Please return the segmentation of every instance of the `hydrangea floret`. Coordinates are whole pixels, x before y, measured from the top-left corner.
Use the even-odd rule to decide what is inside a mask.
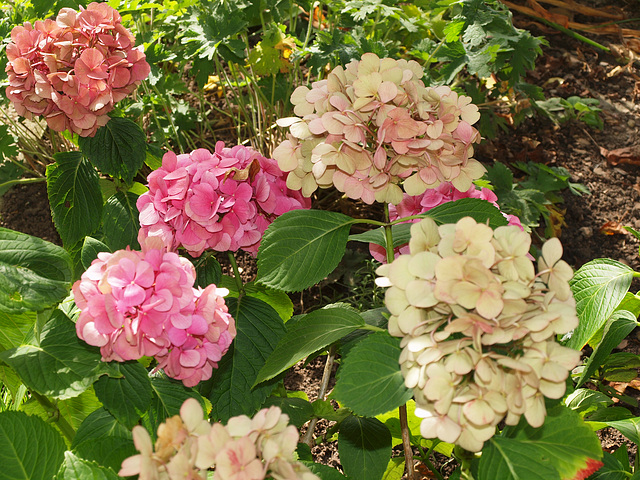
[[[11,40],[6,49],[8,60],[6,68],[9,84],[5,93],[20,115],[30,119],[34,116],[43,116],[50,128],[56,131],[70,130],[84,137],[93,136],[99,127],[105,125],[109,119],[107,113],[113,109],[115,103],[129,95],[151,72],[142,50],[135,47],[135,39],[131,32],[121,24],[121,15],[106,3],[90,3],[85,9],[81,6],[79,11],[62,7],[55,20],[49,19],[14,27],[11,33]]]
[[[205,289],[194,288],[195,268],[188,260],[168,251],[159,238],[139,236],[143,251],[121,250],[111,253],[102,251],[72,288],[76,305],[81,311],[75,326],[78,336],[89,344],[100,347],[103,361],[120,361],[135,360],[145,356],[154,357],[168,376],[180,380],[187,386],[192,386],[211,377],[213,370],[228,349],[236,333],[234,318],[229,314],[223,296],[229,292],[210,284]]]
[[[289,424],[289,418],[277,407],[259,410],[252,419],[244,415],[230,418],[226,426],[220,423],[211,424],[205,420],[202,408],[197,400],[190,398],[183,403],[179,416],[171,417],[158,427],[155,449],[147,429],[136,425],[133,429],[134,444],[140,453],[124,460],[119,475],[124,476],[138,475],[140,480],[212,479],[217,480],[262,480],[267,478],[277,480],[320,480],[305,466],[296,460],[295,453],[299,436],[296,427]]]
[[[275,160],[264,157],[251,148],[240,145],[225,149],[223,142],[218,142],[213,153],[205,149],[199,149],[187,154],[176,155],[172,152],[165,153],[162,166],[148,176],[149,191],[140,196],[137,203],[141,228],[145,235],[158,236],[173,249],[183,246],[192,256],[200,256],[205,249],[220,251],[236,251],[241,249],[255,255],[264,232],[277,216],[294,209],[310,208],[310,200],[287,188],[283,174]]]
[[[389,329],[391,334],[402,338],[401,368],[407,387],[413,389],[417,416],[422,417],[421,432],[423,436],[457,444],[469,451],[477,452],[494,433],[499,422],[515,426],[523,415],[532,427],[543,425],[546,414],[544,397],[556,399],[563,397],[567,375],[579,362],[581,352],[556,344],[555,335],[569,332],[578,325],[574,299],[568,285],[573,270],[562,259],[562,245],[556,237],[543,244],[537,275],[533,262],[528,256],[532,238],[516,226],[491,227],[466,217],[456,223],[438,226],[429,217],[411,226],[410,254],[401,255],[391,263],[378,267],[378,285],[389,287],[386,293],[386,305],[390,312]]]
[[[497,202],[498,199],[495,193],[486,187],[478,188],[473,184],[467,191],[460,191],[449,182],[443,182],[435,188],[426,190],[423,194],[415,196],[404,194],[401,202],[396,205],[389,204],[389,213],[390,221],[394,221],[400,218],[423,214],[436,207],[445,203],[455,201],[464,198],[475,198],[485,200],[493,204],[496,208],[500,208]],[[382,263],[386,263],[386,251],[384,247],[380,245],[371,243],[369,247],[372,255],[376,260]],[[522,229],[520,219],[516,216],[503,213],[503,215],[508,221],[510,225],[516,225]],[[395,255],[409,253],[409,246],[407,244],[396,247],[395,251]],[[408,221],[415,224],[420,219],[413,219]]]
[[[352,199],[360,199],[369,205],[375,201],[397,204],[402,200],[401,182],[407,194],[417,195],[444,182],[451,182],[459,191],[467,191],[474,180],[482,176],[485,169],[473,156],[473,144],[480,141],[480,135],[472,125],[480,119],[478,109],[467,96],[459,95],[446,86],[426,87],[422,81],[424,71],[418,62],[379,57],[369,52],[359,60],[335,68],[326,79],[314,82],[311,87],[299,86],[290,97],[296,116],[278,120],[278,125],[289,128],[288,138],[274,150],[273,155],[282,170],[288,172],[287,185],[309,197],[318,187],[326,188],[332,185]]]

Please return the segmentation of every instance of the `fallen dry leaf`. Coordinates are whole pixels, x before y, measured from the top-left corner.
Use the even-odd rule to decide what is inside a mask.
[[[604,147],[600,147],[600,154],[605,157],[608,163],[614,166],[622,164],[640,165],[640,145],[636,145],[629,147],[625,147],[612,150],[608,150]]]
[[[628,232],[623,226],[620,222],[613,221],[609,221],[600,227],[599,232],[606,235],[627,235]]]

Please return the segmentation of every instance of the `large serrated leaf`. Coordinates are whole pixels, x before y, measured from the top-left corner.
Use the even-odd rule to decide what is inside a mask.
[[[576,387],[579,387],[590,378],[597,368],[601,366],[614,348],[638,325],[635,315],[625,310],[619,310],[614,312],[605,326],[602,340],[593,351],[588,360],[577,382]]]
[[[329,345],[355,330],[365,326],[363,318],[356,312],[347,308],[335,307],[317,310],[306,315],[290,327],[287,332],[279,342],[255,379],[255,385],[274,377],[314,352]]]
[[[99,408],[88,416],[78,429],[72,444],[72,451],[78,456],[88,461],[92,461],[118,472],[123,460],[138,453],[133,442],[131,431],[120,423],[107,411],[103,408]]]
[[[338,438],[338,447],[341,464],[348,478],[355,480],[380,480],[385,471],[391,455],[391,435],[385,425],[375,418],[349,416],[341,423]]]
[[[38,417],[31,417],[21,412],[5,411],[0,414],[0,480],[49,480],[54,477],[63,461],[65,448],[65,444],[61,437],[53,428]]]
[[[570,282],[571,289],[576,301],[576,307],[580,323],[567,343],[568,347],[581,350],[591,338],[604,324],[623,299],[629,288],[634,272],[630,267],[614,260],[604,258],[591,261],[582,266],[574,275]]]
[[[6,350],[17,347],[26,342],[32,337],[37,318],[36,312],[29,312],[9,314],[0,311],[0,351]]]
[[[294,308],[293,303],[287,293],[252,281],[243,285],[245,295],[261,300],[276,310],[284,322],[287,322],[293,314]],[[237,284],[233,278],[222,274],[220,281],[217,285],[220,287],[226,288],[230,291],[229,296],[238,298],[239,294]]]
[[[473,218],[479,223],[488,223],[490,227],[494,229],[500,226],[506,226],[508,222],[499,209],[489,202],[485,200],[473,198],[464,198],[452,202],[448,202],[438,206],[428,211],[425,215],[431,218],[438,224],[444,224],[455,223],[462,218],[468,216]]]
[[[143,418],[143,424],[151,434],[153,436],[157,430],[158,426],[162,423],[169,417],[179,414],[182,405],[187,398],[196,398],[204,407],[204,398],[191,388],[186,387],[179,381],[171,379],[163,375],[155,377],[151,377],[152,396],[153,398],[149,407]]]
[[[252,388],[256,380],[259,371],[285,332],[284,323],[276,311],[261,300],[250,297],[242,297],[241,299],[229,298],[225,301],[236,322],[237,335],[229,351],[219,363],[219,367],[205,386],[208,391],[206,395],[213,404],[212,417],[225,421],[233,416],[243,414],[251,416],[258,410],[273,388],[273,383]]]
[[[100,466],[96,462],[85,460],[75,455],[73,452],[68,451],[64,453],[64,461],[56,477],[57,480],[117,480],[120,478],[115,472],[108,468]]]
[[[64,152],[55,154],[56,163],[48,165],[46,170],[48,197],[52,212],[53,221],[65,246],[72,246],[86,236],[96,231],[100,224],[103,204],[98,174],[91,164],[83,158],[82,154],[78,152]]]
[[[392,337],[385,332],[370,335],[358,343],[343,360],[339,370],[336,385],[332,393],[333,397],[355,413],[364,416],[373,416],[385,413],[406,403],[412,396],[412,391],[405,386],[398,360],[401,352],[399,339]]]
[[[152,399],[152,391],[151,382],[145,368],[137,360],[123,363],[112,362],[112,367],[122,375],[116,378],[105,376],[98,379],[93,386],[97,396],[106,408],[124,425],[131,428],[137,423],[143,413],[148,409]]]
[[[11,366],[18,374],[26,385],[38,393],[59,399],[71,398],[80,394],[90,387],[97,378],[108,371],[106,365],[101,360],[101,356],[98,348],[88,345],[77,337],[74,323],[60,310],[55,310],[41,332],[39,345],[23,345],[0,353],[0,359]]]
[[[344,255],[350,227],[355,221],[349,217],[340,213],[316,210],[294,210],[281,215],[269,226],[262,239],[258,255],[258,270],[257,281],[271,287],[286,291],[300,291],[319,282],[334,270]]]
[[[129,185],[146,159],[146,135],[137,124],[127,118],[111,118],[106,125],[98,129],[94,137],[79,137],[79,144],[81,151],[101,172],[122,179]]]
[[[97,259],[99,253],[104,252],[111,252],[108,246],[102,242],[92,237],[88,236],[84,239],[81,250],[81,261],[84,268],[88,269],[93,261],[93,260]]]
[[[544,425],[539,428],[529,427],[523,419],[517,427],[505,429],[505,435],[493,437],[485,444],[478,468],[478,478],[498,478],[502,480],[524,480],[585,478],[576,476],[576,474],[594,462],[602,458],[602,449],[599,439],[589,426],[582,421],[577,413],[561,405],[548,410]]]
[[[44,240],[0,227],[0,311],[8,313],[16,313],[28,311],[39,311],[53,306],[66,297],[71,286],[72,272],[72,263],[69,254],[62,248]]]
[[[138,218],[139,214],[136,205],[136,201],[139,195],[129,192],[119,192],[109,198],[104,206],[103,217],[103,221],[104,243],[113,251],[124,249],[129,246],[134,250],[140,248],[137,238],[140,227]]]

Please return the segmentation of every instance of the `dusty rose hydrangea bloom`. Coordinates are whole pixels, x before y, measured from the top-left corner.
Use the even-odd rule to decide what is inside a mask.
[[[70,8],[61,9],[55,21],[50,19],[14,27],[11,33],[11,40],[6,49],[8,60],[6,70],[9,82],[6,94],[20,115],[30,119],[34,116],[43,116],[50,128],[56,131],[70,130],[84,137],[93,136],[99,127],[106,124],[109,119],[107,113],[113,109],[114,104],[130,94],[151,72],[142,49],[134,48],[135,42],[134,36],[121,23],[121,18],[116,10],[104,3],[91,3],[85,8],[81,7],[79,12]]]
[[[311,89],[302,85],[294,91],[291,98],[296,116],[279,120],[278,125],[291,129],[288,138],[274,150],[273,155],[282,170],[288,172],[287,181],[288,188],[301,190],[306,197],[318,188],[333,186],[353,199],[360,199],[369,204],[374,201],[398,204],[402,199],[401,182],[407,194],[417,195],[444,182],[451,182],[459,191],[467,191],[474,180],[481,177],[485,170],[473,157],[473,144],[480,141],[480,134],[472,126],[481,116],[469,97],[459,95],[448,87],[425,87],[422,81],[423,71],[418,62],[379,57],[368,52],[360,60],[349,63],[345,68],[338,66],[323,80],[313,83]]]
[[[204,418],[203,410],[197,400],[192,398],[185,401],[180,410],[180,416],[172,417],[158,427],[158,437],[154,450],[149,433],[141,425],[133,428],[134,443],[140,454],[128,458],[123,461],[119,476],[139,475],[139,480],[176,480],[180,479],[247,480],[280,479],[285,480],[320,480],[295,458],[295,453],[299,436],[296,427],[288,424],[290,418],[277,407],[260,410],[252,419],[243,415],[230,418],[226,426],[219,423],[209,424]],[[207,476],[212,468],[213,476]]]
[[[500,208],[497,202],[497,196],[488,188],[478,188],[473,184],[467,191],[462,192],[457,189],[449,182],[445,182],[433,189],[428,189],[422,195],[412,196],[405,193],[401,202],[397,205],[389,204],[389,211],[390,221],[394,221],[400,218],[423,214],[436,207],[445,203],[458,200],[464,198],[475,198],[485,200],[493,204],[496,208]],[[380,245],[371,243],[369,248],[373,257],[380,262],[386,263],[386,251],[384,247]],[[508,215],[503,213],[503,215],[508,221],[510,225],[515,225],[523,229],[520,220],[516,215]],[[406,244],[400,246],[395,249],[395,255],[409,253],[409,246]],[[420,219],[415,219],[409,222],[416,223]]]
[[[386,291],[386,305],[390,312],[389,330],[392,335],[402,337],[400,363],[406,386],[413,389],[423,436],[457,444],[476,453],[494,433],[496,425],[504,420],[507,425],[516,425],[523,414],[530,425],[538,427],[543,424],[546,413],[544,397],[561,398],[565,391],[565,379],[580,360],[580,352],[558,345],[554,337],[572,330],[578,323],[574,301],[568,283],[574,272],[562,259],[562,246],[557,238],[550,239],[543,246],[537,274],[528,254],[531,238],[516,226],[500,227],[494,230],[467,217],[454,224],[438,226],[429,217],[411,226],[410,254],[401,255],[390,264],[380,266],[378,284],[391,287]]]
[[[120,250],[114,253],[102,252],[73,286],[74,299],[81,312],[76,324],[77,336],[88,343],[99,347],[104,361],[123,361],[139,359],[144,356],[155,357],[168,376],[180,380],[187,386],[192,386],[211,377],[213,369],[228,349],[236,333],[234,320],[228,312],[222,296],[228,292],[211,284],[204,289],[194,287],[195,269],[189,261],[166,249],[159,238],[145,239],[140,235],[142,251]]]
[[[205,149],[199,149],[189,154],[176,155],[170,151],[164,155],[162,167],[148,175],[149,191],[139,197],[137,204],[140,215],[141,230],[146,235],[162,237],[165,243],[175,249],[182,246],[193,256],[200,256],[205,249],[220,251],[236,251],[240,249],[256,255],[263,233],[276,217],[290,210],[310,207],[310,200],[287,188],[283,175],[275,160],[263,157],[257,151],[241,145],[226,149],[223,142],[218,142],[213,153]]]

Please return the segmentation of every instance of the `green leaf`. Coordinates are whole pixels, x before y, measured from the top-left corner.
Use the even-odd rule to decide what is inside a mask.
[[[80,137],[78,144],[83,154],[103,173],[122,179],[128,184],[132,183],[134,177],[143,164],[146,158],[146,135],[137,124],[127,118],[111,118],[105,126],[99,128],[94,137]]]
[[[448,202],[438,206],[428,211],[425,215],[431,218],[439,224],[444,224],[455,223],[463,217],[470,216],[479,223],[485,223],[489,220],[489,226],[494,229],[500,226],[506,226],[508,222],[497,207],[485,200],[472,198],[464,198],[452,202]]]
[[[583,416],[597,409],[605,407],[614,403],[612,399],[603,393],[598,391],[585,388],[578,388],[564,400],[567,407],[579,413]]]
[[[640,295],[634,294],[628,291],[621,302],[618,306],[616,310],[626,310],[630,312],[637,318],[640,316]]]
[[[261,300],[250,297],[243,297],[239,299],[230,298],[226,300],[229,310],[236,322],[237,335],[229,351],[219,363],[219,368],[213,372],[213,377],[206,383],[210,390],[206,395],[213,404],[212,417],[225,421],[233,416],[243,414],[251,416],[258,410],[273,388],[273,384],[269,383],[253,388],[258,373],[274,350],[278,342],[285,332],[284,323],[276,311]]]
[[[271,396],[273,397],[268,397],[261,407],[264,408],[271,406],[278,406],[283,412],[289,416],[290,422],[298,428],[300,428],[313,417],[314,413],[313,407],[309,401],[301,398],[291,397],[281,397]]]
[[[300,291],[317,283],[334,270],[344,254],[350,227],[355,221],[349,217],[340,213],[316,210],[293,210],[280,216],[269,226],[262,239],[258,256],[258,269],[257,282],[286,291]]]
[[[66,297],[71,286],[72,272],[72,263],[68,253],[62,248],[41,239],[0,227],[0,311],[7,313],[18,313],[28,311],[39,311],[53,306]]]
[[[576,301],[576,307],[580,323],[567,343],[568,347],[580,350],[603,325],[620,303],[629,289],[634,271],[630,267],[614,260],[604,258],[591,261],[582,266],[574,275],[570,282],[571,289]]]
[[[171,379],[163,375],[150,378],[152,390],[152,400],[147,411],[143,416],[143,423],[147,430],[154,435],[159,425],[164,422],[167,418],[175,415],[179,415],[180,409],[185,400],[189,398],[196,398],[204,408],[204,400],[197,392],[190,388],[184,386],[181,381]]]
[[[593,374],[604,362],[615,347],[619,345],[622,340],[638,325],[636,318],[633,314],[625,310],[618,310],[613,313],[605,326],[602,340],[595,348],[589,358],[577,382],[576,388],[580,386],[589,379]]]
[[[0,351],[11,349],[19,346],[27,342],[32,338],[37,317],[36,313],[32,311],[19,314],[8,314],[0,311]]]
[[[603,456],[599,439],[589,426],[582,421],[577,413],[561,405],[548,410],[544,425],[539,428],[533,428],[523,419],[517,427],[505,429],[504,436],[495,436],[486,443],[479,464],[478,478],[498,478],[502,480],[538,480],[542,478],[549,480],[572,479],[581,471]]]
[[[56,163],[48,165],[46,171],[48,196],[52,211],[53,220],[63,242],[67,246],[72,246],[81,240],[84,236],[90,235],[98,229],[101,220],[103,204],[100,189],[98,174],[89,162],[84,159],[80,152],[64,152],[55,154]]]
[[[386,239],[384,227],[379,227],[379,228],[365,232],[361,234],[357,234],[349,235],[348,240],[351,241],[357,241],[367,243],[372,243],[386,247]],[[392,225],[392,236],[394,249],[408,243],[410,239],[410,233],[411,223],[405,223],[401,224]]]
[[[383,475],[382,480],[401,480],[404,473],[405,467],[405,462],[404,457],[394,457],[396,458],[391,458]]]
[[[640,417],[635,417],[627,419],[611,421],[606,422],[608,426],[616,429],[631,441],[637,444],[640,444]]]
[[[56,477],[57,480],[118,480],[120,477],[110,469],[101,466],[94,462],[85,460],[78,457],[72,452],[68,451],[64,453],[64,461]]]
[[[222,275],[221,266],[217,259],[212,255],[205,254],[198,258],[192,258],[187,256],[193,264],[196,270],[196,277],[195,286],[198,287],[205,288],[209,285],[214,284],[220,287],[220,282]]]
[[[305,461],[301,462],[309,468],[311,472],[317,476],[322,480],[346,480],[347,478],[340,472],[334,468],[330,467],[326,465]]]
[[[78,429],[86,417],[102,405],[100,403],[92,389],[89,389],[75,397],[63,400],[58,400],[55,405],[58,411],[51,409],[47,409],[33,397],[21,405],[19,410],[31,415],[36,415],[49,423],[54,415],[59,415],[68,421],[73,429]],[[58,422],[53,422],[53,425],[58,428]]]
[[[363,417],[349,416],[341,423],[338,438],[338,449],[341,463],[347,476],[354,480],[380,480],[385,471],[391,455],[391,436],[387,428],[378,419]]]
[[[65,448],[65,444],[61,437],[52,426],[37,417],[31,417],[21,412],[5,411],[0,414],[0,480],[49,480],[54,477],[63,461]]]
[[[400,349],[400,339],[392,337],[386,332],[379,332],[371,335],[359,342],[344,359],[338,373],[336,385],[332,393],[333,397],[355,413],[364,416],[375,416],[386,412],[405,404],[413,395],[412,391],[405,386],[399,363]]]
[[[282,291],[274,289],[262,284],[258,284],[252,281],[244,284],[244,290],[246,295],[261,300],[269,305],[277,312],[284,322],[288,321],[293,314],[294,306],[288,294]],[[238,297],[239,294],[235,280],[227,276],[222,276],[220,285],[229,290],[232,297]]]
[[[86,236],[84,240],[81,251],[81,261],[84,268],[88,269],[91,264],[93,260],[97,259],[98,253],[105,252],[111,252],[110,248],[102,242],[90,236]]]
[[[139,214],[136,205],[137,195],[130,192],[119,192],[110,197],[104,207],[103,216],[103,223],[104,241],[109,247],[112,252],[121,249],[125,249],[128,245],[134,250],[140,248],[137,238],[140,227],[138,218]]]
[[[74,323],[59,310],[55,310],[41,332],[39,345],[25,345],[9,350],[0,353],[0,358],[12,367],[19,375],[27,386],[39,393],[58,399],[70,398],[78,395],[90,387],[99,376],[107,372],[107,368],[101,358],[98,348],[88,345],[77,337]]]
[[[114,471],[119,471],[123,460],[138,453],[133,442],[131,431],[120,423],[104,408],[100,408],[88,416],[78,429],[72,445],[73,452],[83,459],[95,462]]]
[[[136,424],[144,412],[148,409],[152,399],[152,390],[151,383],[146,369],[137,361],[124,362],[126,363],[111,362],[111,367],[122,375],[116,378],[105,376],[98,379],[94,385],[95,393],[106,409],[124,425],[131,428]]]
[[[306,315],[292,326],[278,343],[274,350],[260,371],[255,381],[255,385],[274,377],[310,354],[333,343],[353,331],[364,326],[365,322],[359,314],[352,310],[341,307],[332,307],[317,310]]]

